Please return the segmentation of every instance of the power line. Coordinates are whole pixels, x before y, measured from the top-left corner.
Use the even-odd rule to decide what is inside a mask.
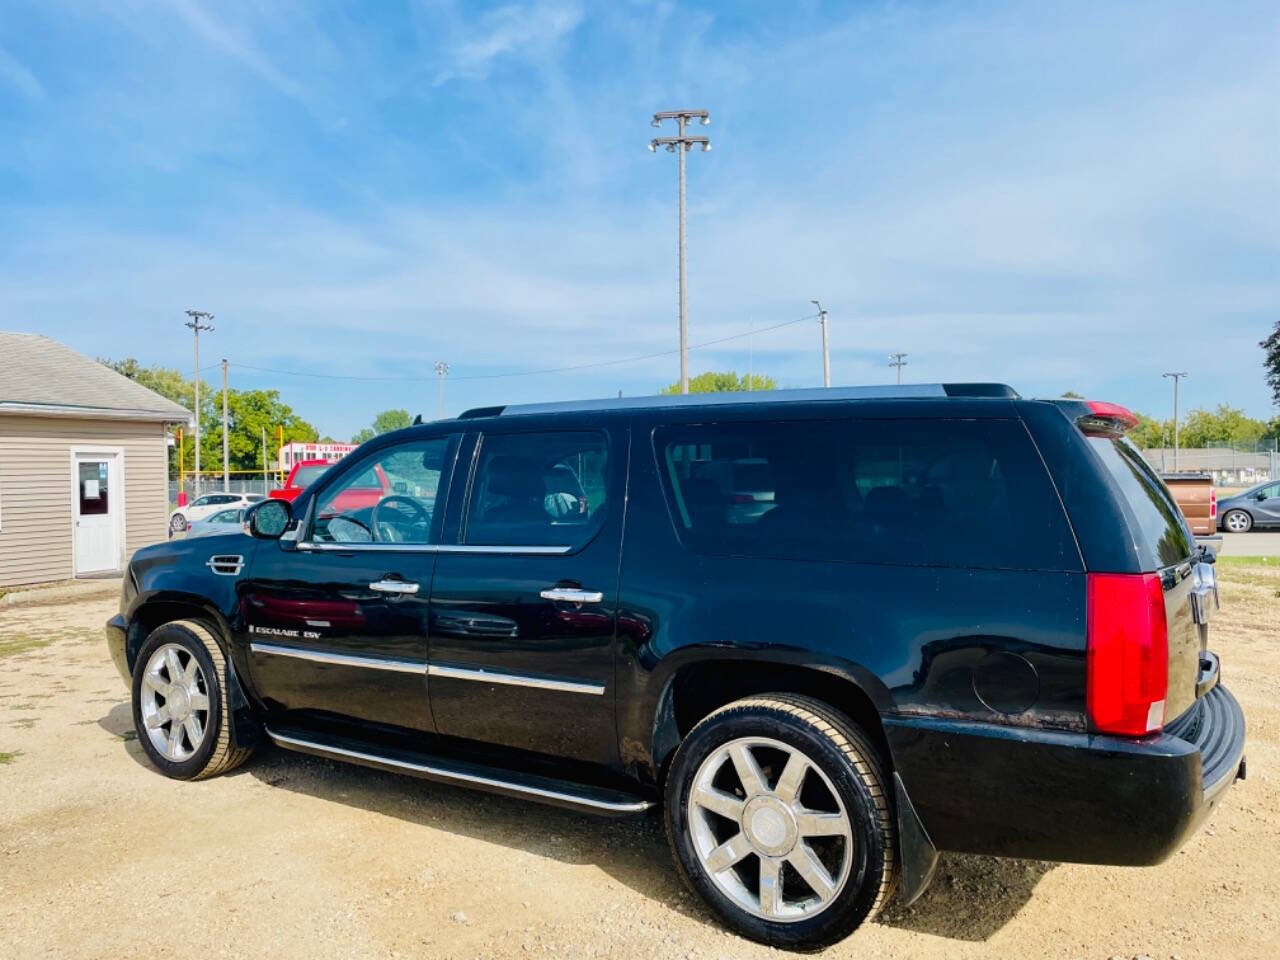
[[[667,350],[644,355],[552,368],[491,374],[481,374],[457,376],[450,375],[450,379],[456,381],[470,381],[504,379],[569,372],[611,366],[660,358],[677,354],[680,350]],[[232,362],[232,366],[257,372],[324,379],[345,380],[367,382],[423,382],[428,376],[384,376],[348,375],[289,370]],[[687,349],[699,349],[776,330],[806,321],[816,319],[817,315],[808,315],[772,325],[726,336],[691,345]]]

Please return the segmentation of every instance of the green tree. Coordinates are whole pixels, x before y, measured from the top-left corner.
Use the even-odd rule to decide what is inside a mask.
[[[1280,320],[1276,320],[1273,332],[1259,344],[1265,352],[1264,367],[1266,374],[1266,380],[1272,391],[1273,402],[1280,407]]]
[[[1171,445],[1172,430],[1170,421],[1161,421],[1141,413],[1136,413],[1138,424],[1129,430],[1127,435],[1132,442],[1141,449],[1151,449]]]
[[[1061,398],[1066,399],[1083,399],[1082,395],[1072,390],[1068,390],[1061,394]]]
[[[1263,421],[1246,416],[1243,411],[1225,404],[1219,404],[1215,410],[1195,409],[1188,414],[1181,426],[1179,440],[1181,446],[1190,448],[1224,444],[1244,448],[1251,447],[1268,432],[1268,424]]]
[[[730,372],[705,372],[689,379],[689,393],[698,393],[728,392],[773,390],[777,388],[776,380],[771,376],[756,374],[745,376]],[[678,382],[662,388],[661,394],[680,394],[680,386]]]
[[[296,414],[289,405],[282,402],[276,390],[229,390],[228,395],[228,461],[231,470],[260,470],[262,430],[266,430],[269,458],[275,455],[278,428],[283,427],[284,442],[313,442],[317,436],[315,428]],[[104,365],[173,401],[191,409],[194,401],[194,382],[171,368],[142,366],[133,357],[117,361],[99,359]],[[202,471],[220,471],[222,464],[222,414],[221,391],[201,380],[200,438]],[[182,446],[183,470],[194,470],[194,447],[192,431],[188,429]],[[172,473],[177,471],[179,448],[176,442],[170,451],[170,466]]]
[[[384,433],[410,426],[413,420],[407,410],[400,409],[391,409],[380,412],[376,415],[371,426],[363,428],[352,437],[351,442],[358,445]]]

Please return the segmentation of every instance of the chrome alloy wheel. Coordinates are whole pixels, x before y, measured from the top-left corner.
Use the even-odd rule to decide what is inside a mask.
[[[721,893],[753,916],[776,922],[793,922],[815,916],[834,902],[850,876],[853,850],[852,828],[845,806],[830,780],[817,765],[796,748],[770,738],[748,737],[732,740],[711,753],[699,767],[689,793],[687,814],[694,847],[700,863]]]
[[[140,696],[143,725],[154,748],[171,762],[180,762],[189,759],[200,747],[206,735],[209,715],[209,689],[203,671],[194,655],[180,645],[170,643],[158,647],[147,662],[141,684]]]

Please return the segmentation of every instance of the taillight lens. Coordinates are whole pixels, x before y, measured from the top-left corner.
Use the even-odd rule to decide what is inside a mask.
[[[1163,727],[1168,681],[1168,639],[1163,592],[1159,574],[1089,574],[1087,581],[1087,710],[1093,730],[1135,737],[1158,731]]]
[[[1218,510],[1217,501],[1216,488],[1212,487],[1210,489],[1210,519],[1216,518]]]

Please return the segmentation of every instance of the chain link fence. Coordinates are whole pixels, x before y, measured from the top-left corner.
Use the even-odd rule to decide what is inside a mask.
[[[1182,448],[1175,453],[1172,448],[1159,448],[1144,450],[1143,455],[1155,470],[1162,472],[1197,472],[1212,474],[1216,486],[1224,487],[1245,487],[1277,478],[1280,474],[1277,450],[1242,451],[1224,447]]]

